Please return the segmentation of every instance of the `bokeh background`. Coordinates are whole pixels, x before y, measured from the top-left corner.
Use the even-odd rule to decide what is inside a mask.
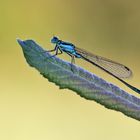
[[[52,49],[54,47],[50,43],[50,39],[53,35],[57,35],[62,39],[73,43],[77,46],[85,49],[94,53],[111,59],[124,64],[131,68],[133,72],[133,77],[125,81],[140,88],[140,26],[140,1],[136,0],[54,0],[0,0],[0,75],[0,139],[3,140],[84,140],[86,139],[91,140],[95,139],[100,140],[106,139],[111,140],[125,139],[130,140],[140,140],[140,122],[125,116],[121,113],[107,109],[93,101],[89,101],[79,96],[72,91],[65,89],[61,90],[55,85],[44,78],[34,69],[28,66],[23,56],[22,51],[15,38],[26,39],[33,39],[42,46],[48,49]],[[139,95],[132,91],[112,77],[87,63],[77,59],[75,63],[83,67],[108,81],[113,83],[130,93],[140,97]],[[65,55],[64,55],[58,57],[70,61],[69,56]]]

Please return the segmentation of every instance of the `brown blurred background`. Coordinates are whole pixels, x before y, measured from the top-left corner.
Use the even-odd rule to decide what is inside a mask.
[[[28,66],[23,56],[21,48],[16,42],[16,38],[25,39],[33,39],[42,46],[48,49],[52,49],[54,47],[50,44],[50,40],[53,35],[59,36],[62,40],[70,41],[78,47],[83,48],[94,53],[111,59],[126,65],[132,69],[133,73],[133,77],[127,80],[127,82],[139,88],[140,88],[140,38],[140,2],[137,0],[82,0],[38,0],[34,1],[22,0],[21,1],[15,0],[1,0],[0,7],[0,64],[1,62],[0,74],[0,139],[5,140],[78,140],[94,140],[92,139],[101,140],[105,139],[112,140],[125,139],[130,140],[134,139],[139,140],[140,123],[133,119],[129,118],[118,112],[109,110],[98,104],[92,101],[85,100],[71,91],[67,90],[60,90],[57,86],[43,78],[36,70]],[[83,67],[108,81],[113,83],[130,93],[139,96],[139,95],[129,89],[114,78],[92,66],[91,65],[80,60],[76,60],[76,64]],[[70,61],[69,56],[65,55],[64,55],[58,57]]]

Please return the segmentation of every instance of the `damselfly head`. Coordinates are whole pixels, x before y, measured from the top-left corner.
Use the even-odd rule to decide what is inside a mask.
[[[56,44],[59,40],[55,35],[51,40],[51,44],[52,43]]]

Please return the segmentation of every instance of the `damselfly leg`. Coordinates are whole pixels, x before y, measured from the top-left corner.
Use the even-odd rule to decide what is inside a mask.
[[[50,52],[54,52],[55,50],[55,54],[47,58],[47,59],[50,58],[51,58],[57,55],[62,54],[62,50],[56,45],[54,49],[52,50],[45,51],[42,53]],[[61,52],[58,52],[59,51]]]
[[[58,48],[57,44],[53,50],[44,51],[41,53],[51,52],[56,51]]]
[[[62,54],[62,51],[58,46],[55,51],[56,51],[56,53],[50,57],[54,57],[54,56]],[[61,52],[58,52],[59,51]]]
[[[74,71],[73,66],[74,63],[75,65],[75,59],[74,55],[73,55],[68,52],[66,52],[71,58],[71,71],[73,72]]]

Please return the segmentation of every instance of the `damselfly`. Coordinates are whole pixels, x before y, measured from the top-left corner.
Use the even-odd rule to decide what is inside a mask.
[[[71,63],[75,62],[74,61],[74,58],[81,58],[94,65],[111,75],[123,83],[128,87],[134,91],[140,94],[140,90],[133,86],[129,84],[120,78],[127,78],[131,76],[132,75],[132,71],[127,67],[122,64],[116,62],[106,58],[93,54],[75,46],[74,44],[67,42],[65,42],[61,40],[57,37],[54,36],[51,40],[51,43],[55,44],[55,48],[52,50],[47,51],[47,52],[51,52],[55,51],[56,52],[54,56],[59,55],[57,54],[62,54],[64,52],[71,56]]]

